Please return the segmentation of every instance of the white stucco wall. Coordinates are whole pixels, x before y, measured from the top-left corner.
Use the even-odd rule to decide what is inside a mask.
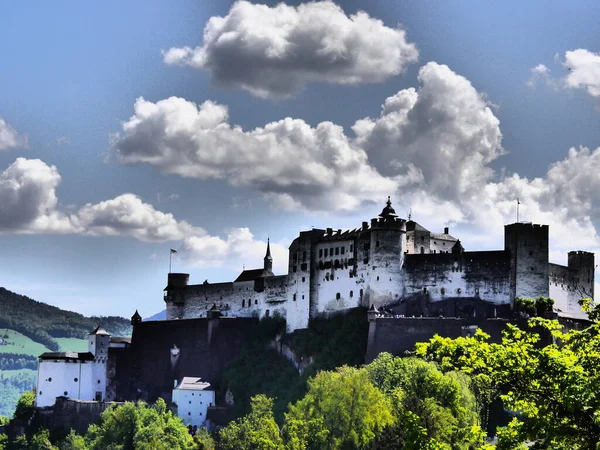
[[[172,400],[177,406],[177,415],[183,420],[185,424],[198,427],[203,426],[205,421],[208,407],[215,406],[215,392],[210,390],[173,389]]]
[[[36,406],[41,407],[54,405],[56,397],[60,396],[89,401],[96,399],[96,392],[100,392],[101,400],[105,400],[106,390],[106,364],[89,361],[41,360],[38,366],[38,373],[36,399]]]

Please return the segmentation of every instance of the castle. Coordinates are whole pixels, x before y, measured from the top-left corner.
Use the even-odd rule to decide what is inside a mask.
[[[286,319],[288,331],[307,328],[310,318],[343,311],[360,306],[382,308],[400,316],[459,317],[492,317],[509,316],[515,297],[552,297],[555,301],[554,310],[560,317],[585,318],[578,303],[581,297],[594,297],[594,254],[582,251],[568,252],[568,266],[549,263],[548,226],[528,223],[515,223],[505,226],[505,245],[503,250],[466,252],[460,241],[451,235],[446,227],[443,233],[431,232],[416,222],[398,217],[389,198],[380,215],[352,230],[314,229],[302,232],[289,246],[288,275],[273,275],[273,262],[268,243],[263,268],[244,271],[232,282],[189,285],[189,274],[169,273],[164,295],[168,320],[207,317],[208,310],[217,308],[224,317],[265,317],[277,313]]]

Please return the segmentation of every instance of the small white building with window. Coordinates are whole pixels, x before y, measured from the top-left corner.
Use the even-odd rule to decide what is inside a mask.
[[[80,400],[93,401],[105,401],[107,378],[106,370],[109,348],[127,346],[130,342],[130,338],[112,338],[102,327],[98,327],[88,335],[88,352],[46,352],[39,356],[39,360],[37,378],[36,407],[44,407],[53,406],[57,397],[62,396]]]
[[[172,396],[172,400],[177,406],[177,415],[183,420],[185,424],[199,427],[204,425],[206,419],[208,408],[215,406],[215,392],[211,387],[210,383],[204,382],[199,378],[195,377],[184,377],[181,382],[177,384],[173,390]]]

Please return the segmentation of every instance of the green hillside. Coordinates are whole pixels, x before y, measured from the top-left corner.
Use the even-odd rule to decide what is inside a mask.
[[[112,316],[108,317],[86,317],[78,313],[68,311],[33,300],[28,297],[17,294],[0,287],[0,310],[2,314],[0,318],[0,327],[14,330],[53,351],[59,351],[60,345],[55,338],[75,338],[84,339],[90,331],[100,324],[111,334],[117,336],[131,336],[130,320],[124,318]]]
[[[99,325],[106,329],[112,336],[131,336],[130,320],[120,317],[88,317],[39,302],[0,287],[0,416],[12,416],[17,401],[22,392],[32,389],[35,385],[38,355],[50,351],[70,351],[83,352],[87,351],[87,334]]]

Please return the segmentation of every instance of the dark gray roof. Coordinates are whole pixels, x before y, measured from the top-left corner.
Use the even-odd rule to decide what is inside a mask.
[[[442,233],[431,232],[430,234],[431,238],[441,240],[457,241],[457,238],[454,237],[448,234]]]
[[[252,269],[250,270],[244,270],[237,278],[234,282],[252,281],[258,278],[266,277],[275,275],[269,270],[261,269]]]
[[[110,343],[122,343],[131,344],[131,337],[111,337],[110,339]]]
[[[406,230],[409,231],[430,231],[428,230],[416,222],[411,220],[406,223]]]
[[[46,352],[39,356],[39,359],[46,360],[70,360],[89,361],[93,361],[95,358],[93,354],[89,352],[82,353],[78,352]]]

